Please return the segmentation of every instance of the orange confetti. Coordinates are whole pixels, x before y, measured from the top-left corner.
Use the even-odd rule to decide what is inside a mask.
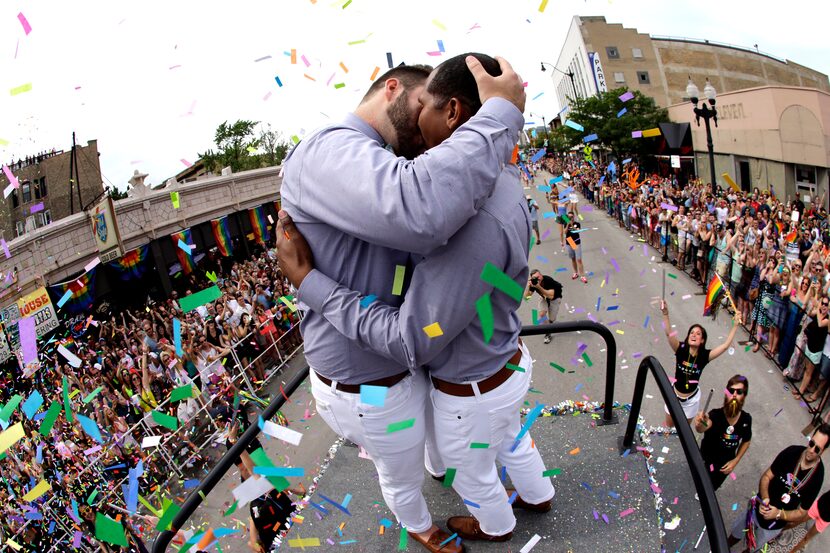
[[[315,81],[316,83],[316,79],[312,77],[307,74],[304,74],[304,77],[312,81]]]
[[[580,449],[581,448],[577,447],[575,448],[568,453],[571,455],[576,455],[580,453]]]
[[[578,246],[571,237],[568,237],[566,241],[567,241],[568,245],[574,250],[578,250]]]
[[[379,72],[380,68],[381,67],[376,66],[370,77],[370,80],[373,81],[375,80]]]
[[[511,158],[510,164],[516,164],[518,160],[519,149],[517,144],[514,148]]]
[[[296,64],[297,62],[297,53],[296,49],[291,49],[291,57],[290,55],[291,64]]]
[[[340,62],[339,65],[343,70],[346,73],[350,72],[343,62]]]

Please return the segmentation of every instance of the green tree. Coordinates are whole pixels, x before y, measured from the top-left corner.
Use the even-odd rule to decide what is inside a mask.
[[[217,150],[209,150],[199,156],[203,161],[207,169],[218,174],[224,167],[229,167],[235,172],[259,167],[259,157],[252,154],[259,145],[259,139],[255,135],[255,129],[259,122],[247,120],[238,120],[231,125],[226,121],[220,124],[216,130],[214,140]]]
[[[122,199],[127,198],[128,194],[127,191],[129,188],[129,184],[126,190],[121,190],[115,187],[106,186],[106,189],[113,201]]]
[[[656,128],[660,123],[669,121],[667,110],[657,106],[653,98],[645,96],[638,91],[633,91],[633,97],[624,103],[618,98],[628,90],[620,88],[586,98],[571,100],[571,109],[565,113],[566,119],[585,127],[582,132],[566,126],[558,128],[558,136],[567,149],[582,143],[585,136],[596,133],[598,139],[591,145],[607,147],[617,158],[648,154],[651,139],[631,138],[632,132]],[[617,115],[624,107],[627,112],[618,118]]]
[[[261,156],[262,167],[273,166],[281,164],[287,153],[289,148],[289,144],[283,137],[282,133],[272,130],[270,124],[265,124],[260,128],[259,143],[262,152]]]

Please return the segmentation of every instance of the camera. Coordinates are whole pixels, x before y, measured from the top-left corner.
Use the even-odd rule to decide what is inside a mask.
[[[535,277],[531,278],[531,284],[535,286],[536,285],[538,285],[539,281],[538,277]]]

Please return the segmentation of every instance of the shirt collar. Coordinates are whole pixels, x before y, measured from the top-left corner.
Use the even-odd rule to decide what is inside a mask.
[[[384,149],[387,145],[382,136],[370,125],[364,120],[355,114],[353,113],[348,113],[344,120],[344,124],[357,130],[373,140],[377,141]]]

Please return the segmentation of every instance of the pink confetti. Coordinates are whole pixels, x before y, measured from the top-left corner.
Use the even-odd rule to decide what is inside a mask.
[[[175,65],[170,67],[169,66],[169,70],[171,70],[176,69],[181,67],[181,65]]]
[[[336,73],[332,73],[332,74],[329,78],[326,83],[326,86],[329,86],[334,77],[335,77]]]
[[[6,259],[10,259],[11,257],[10,251],[6,242],[4,239],[0,238],[0,248],[1,246],[6,257]]]
[[[179,161],[187,167],[191,167],[192,165],[192,163],[183,158]]]
[[[271,97],[272,93],[272,92],[269,91],[263,98],[263,101],[266,101]]]
[[[732,480],[736,480],[737,479],[734,473],[735,472],[731,472],[729,475]]]
[[[635,512],[635,509],[633,508],[629,508],[619,513],[619,517],[622,518],[627,516]]]
[[[3,165],[2,170],[5,175],[9,181],[10,185],[14,188],[19,188],[19,182],[7,165]]]
[[[310,66],[310,62],[308,60],[305,55],[301,55],[301,59],[308,68]]]
[[[31,33],[32,29],[24,14],[20,12],[17,17],[21,24],[25,33],[27,36]]]
[[[652,483],[650,487],[654,493],[658,494],[662,493],[662,491],[660,487],[653,483]]]
[[[679,498],[677,497],[675,497],[672,502],[672,504],[677,505],[678,503]]]
[[[442,52],[438,51],[433,51],[431,52],[425,52],[430,56],[441,56],[442,54]],[[525,85],[526,87],[526,84]]]

